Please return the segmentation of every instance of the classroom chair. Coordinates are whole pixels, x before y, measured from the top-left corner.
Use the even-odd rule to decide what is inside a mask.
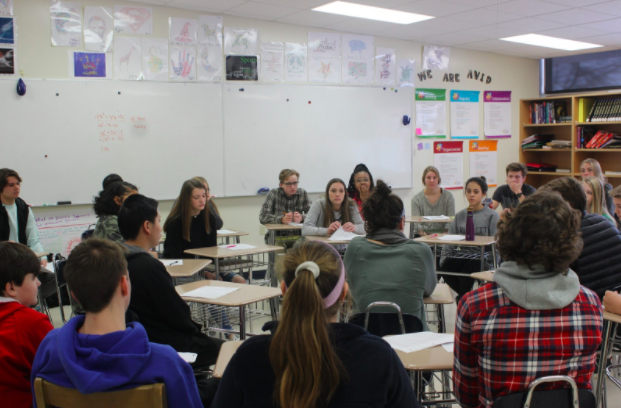
[[[38,303],[39,311],[46,314],[53,325],[53,320],[51,315],[47,301],[48,298],[57,293],[55,279],[56,281],[55,273],[51,273],[47,268],[41,267],[41,272],[38,279],[42,282],[38,289]],[[53,262],[53,257],[51,253],[47,257],[48,262]]]
[[[565,376],[548,376],[535,379],[529,386],[527,391],[502,396],[496,399],[493,404],[494,408],[596,408],[596,403],[595,395],[590,390],[578,388],[575,382],[571,377]],[[569,384],[571,388],[566,388],[540,391],[535,391],[535,388],[541,384],[552,382],[565,382]]]
[[[64,267],[67,259],[58,254],[56,258],[55,265],[55,271],[56,291],[58,298],[60,313],[63,323],[66,323],[68,319],[65,316],[63,305],[63,298],[62,294],[61,289],[65,289],[71,308],[71,313],[69,319],[74,316],[79,305],[75,304],[71,294],[70,289],[64,277]]]
[[[132,408],[136,407],[147,408],[167,408],[167,403],[165,385],[160,383],[140,386],[132,389],[118,391],[87,394],[81,394],[78,390],[63,387],[56,385],[39,377],[35,379],[34,390],[36,401],[39,408],[50,408],[54,407],[63,408],[81,408],[85,407],[94,408],[106,408],[110,407],[121,408]]]
[[[90,224],[87,229],[81,235],[81,241],[85,241],[87,239],[91,238],[94,233],[94,227],[97,225],[95,224]]]
[[[423,325],[421,321],[418,317],[411,315],[402,313],[400,308],[397,304],[392,302],[379,301],[369,304],[364,314],[360,313],[353,316],[348,322],[362,327],[370,333],[377,336],[382,337],[387,335],[391,335],[422,332],[423,330]],[[396,310],[396,313],[370,313],[373,308],[382,306],[390,307]]]

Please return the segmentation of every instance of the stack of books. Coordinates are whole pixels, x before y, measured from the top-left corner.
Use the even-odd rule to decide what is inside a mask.
[[[521,144],[522,149],[540,149],[548,143],[554,139],[554,135],[550,134],[536,134],[530,136],[522,141]]]
[[[532,124],[541,124],[562,123],[571,122],[571,117],[567,112],[566,102],[562,101],[550,101],[548,102],[535,102],[530,104],[529,117],[529,122]]]
[[[528,171],[537,172],[556,172],[558,166],[554,164],[544,163],[527,163],[527,167]]]
[[[572,144],[571,141],[563,140],[552,140],[542,147],[543,149],[562,148],[571,148]]]
[[[592,106],[588,116],[585,122],[598,122],[621,121],[621,98],[609,98],[607,99],[600,99],[596,100]]]
[[[585,144],[584,148],[590,149],[611,148],[619,148],[621,145],[621,136],[617,134],[610,132],[600,130]]]

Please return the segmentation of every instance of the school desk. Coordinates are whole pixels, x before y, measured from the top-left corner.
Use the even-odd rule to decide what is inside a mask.
[[[212,376],[215,378],[222,378],[225,370],[228,364],[237,350],[243,343],[243,341],[228,341],[223,343],[220,350],[216,364],[214,368]]]
[[[454,215],[448,219],[437,220],[433,220],[425,219],[424,216],[410,216],[405,219],[405,223],[410,223],[410,233],[409,237],[413,239],[415,236],[416,232],[415,228],[417,224],[421,223],[430,224],[438,224],[438,227],[443,224],[449,224],[454,220]]]
[[[182,265],[170,265],[166,266],[166,270],[171,276],[176,287],[179,280],[186,282],[189,281],[201,280],[202,278],[198,273],[207,267],[213,261],[206,259],[182,259]]]
[[[317,241],[324,242],[331,245],[340,245],[345,244],[345,245],[349,244],[352,240],[330,240],[330,236],[306,236],[304,237],[306,240],[313,241]]]
[[[434,260],[438,254],[437,249],[438,245],[452,245],[456,246],[480,248],[480,257],[481,269],[485,269],[485,246],[491,246],[492,248],[493,268],[497,269],[496,244],[495,237],[487,236],[475,236],[475,241],[458,240],[456,241],[439,239],[446,234],[433,234],[431,235],[425,236],[414,239],[416,241],[426,243],[433,246]],[[468,274],[451,272],[437,271],[440,274],[463,276],[471,276]]]
[[[594,390],[597,402],[595,406],[605,408],[607,407],[607,401],[606,394],[603,390],[606,376],[605,373],[607,357],[610,352],[611,346],[612,346],[613,334],[616,330],[617,325],[621,322],[621,316],[610,312],[604,311],[603,314],[604,323],[603,328],[603,337],[601,345],[601,350],[597,370],[597,378],[595,390]]]
[[[438,283],[433,293],[429,296],[424,298],[423,301],[424,305],[435,305],[438,327],[438,333],[446,333],[446,326],[444,308],[444,304],[452,304],[454,301],[452,294],[448,285],[444,283]]]
[[[239,308],[239,335],[241,340],[246,339],[246,318],[252,318],[252,316],[246,316],[246,306],[255,303],[266,300],[270,300],[271,310],[271,315],[273,320],[277,320],[277,309],[276,300],[282,293],[280,288],[274,288],[254,285],[242,284],[212,280],[203,280],[177,286],[175,288],[180,295],[195,289],[206,286],[227,287],[235,287],[239,289],[216,299],[182,297],[185,301],[198,303],[204,305],[212,305],[224,307],[235,307]],[[212,330],[230,332],[237,333],[237,332],[214,327],[209,329]]]
[[[494,272],[492,269],[491,271],[487,271],[472,273],[470,276],[474,279],[487,282],[493,282]]]
[[[249,233],[241,231],[232,231],[231,229],[231,232],[223,233],[219,231],[218,230],[217,236],[219,244],[226,245],[230,244],[230,240],[234,237],[235,243],[239,243],[241,242],[240,237],[243,236],[247,236],[250,234]]]

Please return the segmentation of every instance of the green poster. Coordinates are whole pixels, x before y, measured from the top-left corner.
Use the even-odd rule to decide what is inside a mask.
[[[416,135],[420,138],[446,138],[446,89],[419,89],[415,90],[416,122]]]

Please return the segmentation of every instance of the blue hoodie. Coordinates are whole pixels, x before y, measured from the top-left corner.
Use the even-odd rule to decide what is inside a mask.
[[[103,335],[87,335],[78,333],[78,329],[84,324],[84,316],[76,316],[59,329],[55,329],[48,333],[37,351],[32,368],[31,381],[33,385],[36,376],[60,386],[77,389],[84,394],[128,389],[147,384],[165,383],[169,408],[203,407],[201,402],[191,366],[180,358],[178,354],[169,346],[149,342],[145,329],[138,323],[129,323],[125,331],[118,331]],[[37,407],[36,400],[33,407]]]

